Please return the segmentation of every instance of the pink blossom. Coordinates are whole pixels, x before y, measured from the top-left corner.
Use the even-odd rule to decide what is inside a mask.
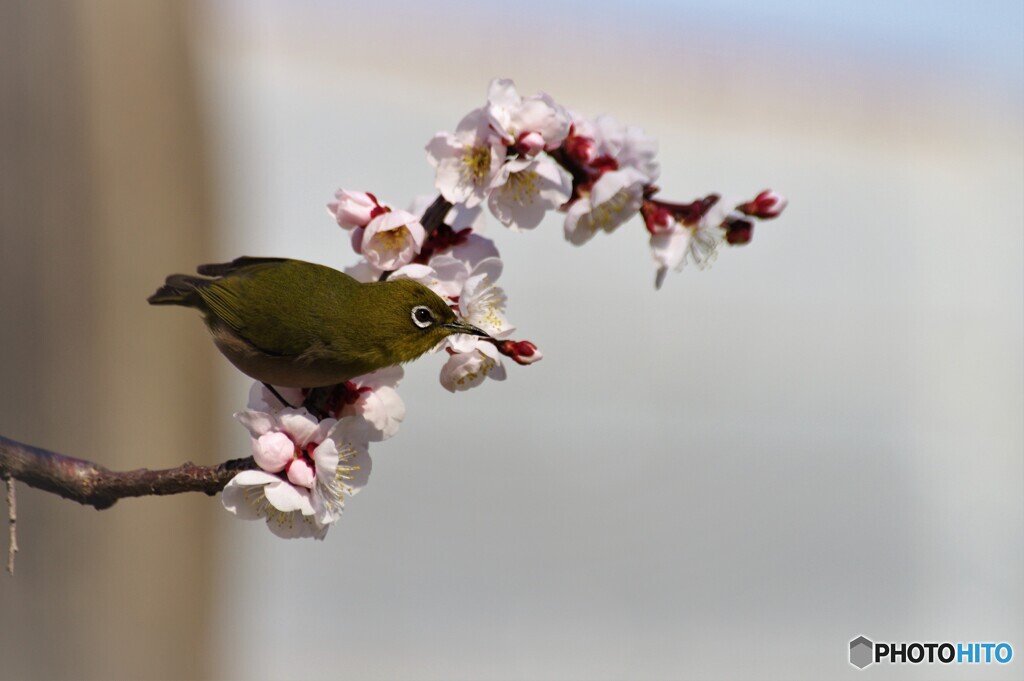
[[[366,442],[357,437],[355,418],[317,420],[305,410],[286,407],[272,413],[248,409],[235,416],[250,432],[255,460],[260,469],[242,471],[229,482],[222,494],[222,502],[226,509],[244,519],[264,518],[272,531],[281,537],[325,536],[328,526],[340,517],[346,497],[354,494],[366,484],[371,465]]]
[[[329,214],[336,219],[337,223],[344,229],[350,229],[367,226],[370,220],[384,211],[373,195],[365,192],[355,192],[343,189],[339,189],[335,194],[336,200],[331,202],[327,206]]]
[[[514,146],[521,155],[531,157],[545,149],[556,149],[569,133],[570,119],[568,112],[545,93],[524,98],[519,95],[513,82],[508,79],[496,79],[490,83],[486,111],[489,124],[506,146]]]
[[[411,261],[418,254],[426,236],[425,231],[415,215],[403,210],[393,210],[382,214],[370,221],[365,230],[361,245],[362,255],[371,266],[381,270],[394,270]]]

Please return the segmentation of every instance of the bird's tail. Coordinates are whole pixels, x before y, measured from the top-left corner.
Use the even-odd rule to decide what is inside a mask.
[[[214,280],[183,274],[174,274],[167,277],[164,285],[147,299],[151,305],[176,305],[190,307],[195,307],[200,300],[197,291],[210,284]]]

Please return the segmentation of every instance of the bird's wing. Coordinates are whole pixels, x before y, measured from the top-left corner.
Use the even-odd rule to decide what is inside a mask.
[[[217,263],[201,265],[197,267],[197,272],[202,275],[216,277],[221,277],[233,274],[243,269],[255,265],[281,263],[289,261],[286,258],[242,256],[226,263]]]
[[[297,357],[306,353],[312,348],[330,343],[331,326],[323,323],[324,318],[335,318],[344,307],[343,302],[359,283],[347,275],[327,267],[294,260],[261,258],[240,258],[222,266],[203,266],[231,268],[229,272],[198,291],[212,316],[258,349],[273,355]]]

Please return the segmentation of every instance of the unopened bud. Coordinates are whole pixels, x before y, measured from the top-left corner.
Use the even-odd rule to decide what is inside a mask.
[[[356,192],[340,189],[335,194],[336,200],[327,205],[328,211],[341,227],[345,229],[351,229],[366,226],[370,221],[384,210],[378,203],[376,199],[372,194],[364,192]]]
[[[782,213],[788,202],[784,197],[770,190],[766,190],[759,193],[753,200],[736,207],[739,211],[749,216],[761,219],[771,219],[776,217]]]
[[[727,242],[731,245],[744,245],[752,240],[753,224],[751,221],[743,219],[731,219],[722,223],[722,227],[725,231],[725,237]]]
[[[531,158],[541,151],[545,150],[545,141],[542,135],[536,132],[527,132],[520,135],[515,145],[515,149],[520,155]]]
[[[501,354],[507,356],[520,365],[528,365],[541,360],[544,356],[534,343],[527,341],[517,341],[507,340],[495,342],[495,345]]]
[[[312,488],[315,480],[315,475],[312,466],[304,459],[294,459],[287,468],[287,479],[294,485],[304,487],[308,489]]]

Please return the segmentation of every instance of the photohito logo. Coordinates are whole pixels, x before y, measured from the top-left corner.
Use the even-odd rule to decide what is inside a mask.
[[[859,636],[849,642],[849,663],[859,669],[863,669],[874,663],[907,664],[933,663],[950,664],[1005,664],[1010,662],[1013,656],[1013,649],[1009,643],[981,642],[925,642],[875,643],[864,636]]]

